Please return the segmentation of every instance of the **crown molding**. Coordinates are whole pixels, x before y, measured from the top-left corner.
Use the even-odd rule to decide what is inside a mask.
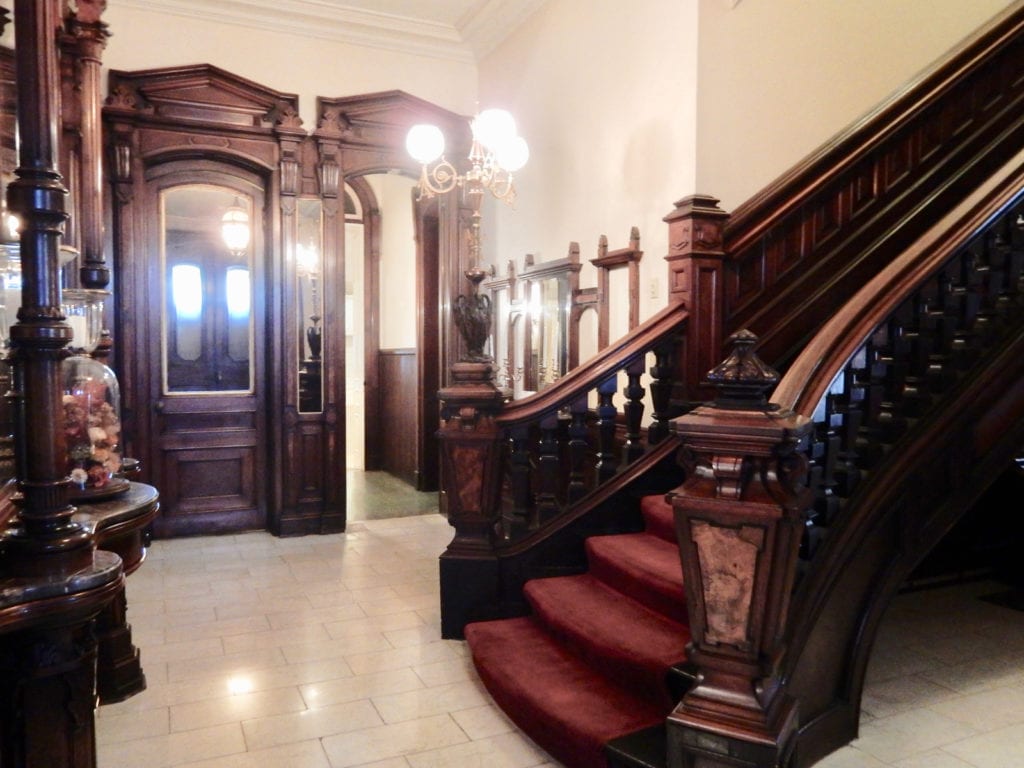
[[[223,0],[213,3],[208,0],[118,0],[120,6],[228,24],[411,54],[474,63],[491,51],[543,4],[546,0],[478,0],[454,25],[417,17],[384,13],[328,0]]]

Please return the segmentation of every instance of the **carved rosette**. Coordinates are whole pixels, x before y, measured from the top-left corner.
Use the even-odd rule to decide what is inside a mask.
[[[745,333],[734,340],[736,347],[728,362],[718,369],[720,398],[715,404],[698,408],[673,423],[673,430],[682,442],[687,481],[669,496],[674,508],[692,636],[688,657],[699,669],[698,682],[669,717],[670,753],[678,756],[680,765],[774,765],[786,753],[796,724],[795,704],[783,692],[776,667],[783,650],[789,597],[793,587],[804,512],[812,502],[812,493],[806,486],[807,458],[799,449],[813,426],[807,417],[782,412],[765,401],[763,394],[778,377],[750,351],[755,338]],[[748,755],[749,762],[718,761],[714,754]]]

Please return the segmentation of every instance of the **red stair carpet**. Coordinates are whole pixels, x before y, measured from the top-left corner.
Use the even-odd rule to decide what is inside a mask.
[[[480,677],[497,704],[533,740],[568,768],[606,768],[605,744],[615,738],[662,723],[675,704],[667,682],[669,669],[685,660],[685,647],[689,637],[681,568],[672,519],[672,509],[661,494],[640,500],[646,528],[643,532],[590,537],[585,543],[589,570],[581,575],[535,579],[527,582],[523,592],[533,612],[527,617],[472,623],[465,628],[465,636]]]

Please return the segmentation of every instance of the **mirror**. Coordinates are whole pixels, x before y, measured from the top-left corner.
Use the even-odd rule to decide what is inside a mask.
[[[322,202],[318,199],[300,198],[297,202],[296,278],[297,285],[300,350],[299,371],[299,412],[318,412],[322,410],[323,397],[322,382],[323,317],[322,290],[323,216]]]
[[[193,392],[252,391],[253,302],[251,237],[252,199],[222,186],[196,184],[171,187],[161,192],[163,313],[162,318],[163,392]]]
[[[539,392],[559,379],[567,371],[568,347],[568,315],[569,309],[568,282],[563,276],[531,282],[529,355],[527,371],[528,388]]]

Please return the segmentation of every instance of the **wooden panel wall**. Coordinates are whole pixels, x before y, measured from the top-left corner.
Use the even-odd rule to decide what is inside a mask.
[[[413,485],[416,485],[417,458],[416,454],[417,416],[417,351],[413,349],[388,349],[379,351],[378,363],[380,400],[379,405],[379,422],[376,426],[381,437],[381,469],[390,473]]]

